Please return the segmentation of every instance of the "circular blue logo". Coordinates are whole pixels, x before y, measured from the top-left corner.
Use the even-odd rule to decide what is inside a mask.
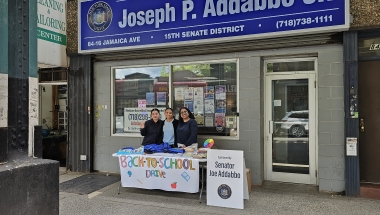
[[[93,4],[90,8],[87,15],[87,19],[88,25],[92,31],[97,32],[102,32],[106,30],[110,25],[112,21],[113,13],[111,7],[106,3],[101,1]]]
[[[227,185],[225,184],[223,184],[219,186],[217,190],[219,196],[223,199],[227,199],[231,197],[232,192],[231,188]]]

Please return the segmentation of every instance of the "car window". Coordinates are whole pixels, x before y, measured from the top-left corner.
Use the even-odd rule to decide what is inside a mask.
[[[291,118],[295,118],[304,119],[308,119],[308,114],[306,113],[293,113],[288,117]]]

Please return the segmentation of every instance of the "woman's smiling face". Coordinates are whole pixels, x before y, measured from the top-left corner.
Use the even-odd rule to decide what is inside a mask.
[[[167,109],[166,111],[165,109],[165,115],[166,119],[167,119],[171,120],[173,117],[173,113],[171,109]]]
[[[157,121],[158,120],[160,115],[158,111],[152,111],[151,116],[154,121]]]
[[[186,119],[185,120],[189,118],[189,114],[187,110],[183,108],[180,110],[180,112],[182,119]]]

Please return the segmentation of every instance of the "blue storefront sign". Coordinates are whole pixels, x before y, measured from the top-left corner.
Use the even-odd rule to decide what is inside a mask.
[[[89,53],[150,47],[158,47],[185,44],[241,40],[252,38],[275,37],[308,33],[343,31],[349,28],[349,0],[147,0],[143,1],[139,0],[83,0],[78,2],[79,10],[79,39],[79,53]]]

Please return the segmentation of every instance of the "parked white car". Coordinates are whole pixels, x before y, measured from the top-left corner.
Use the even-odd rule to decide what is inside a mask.
[[[286,113],[284,118],[281,121],[281,129],[286,131],[290,136],[296,137],[300,137],[305,136],[308,132],[309,128],[308,125],[309,113],[308,109],[303,111],[291,111]]]

